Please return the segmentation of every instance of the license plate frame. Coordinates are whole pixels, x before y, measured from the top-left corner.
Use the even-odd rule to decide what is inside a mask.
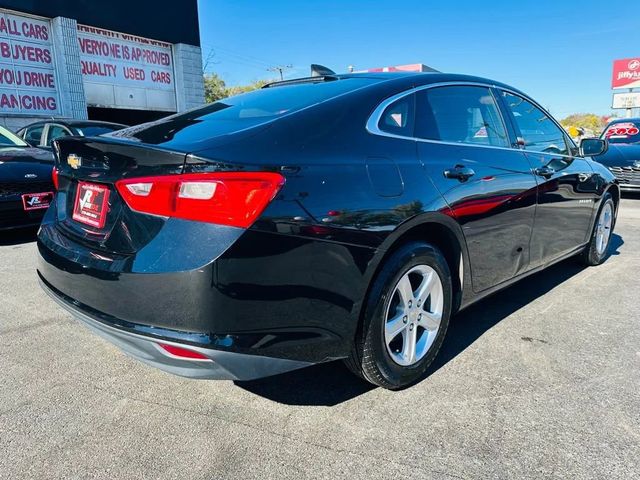
[[[72,218],[76,221],[102,230],[105,224],[108,211],[108,201],[110,193],[109,187],[105,185],[80,181],[77,186],[76,196],[74,202]]]
[[[30,211],[43,209],[47,209],[50,205],[52,201],[54,196],[54,192],[39,192],[35,193],[27,193],[21,195],[23,206],[24,211]],[[45,197],[45,201],[41,200]]]

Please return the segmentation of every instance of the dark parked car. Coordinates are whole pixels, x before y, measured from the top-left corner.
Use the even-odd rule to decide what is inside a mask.
[[[53,156],[51,152],[31,147],[21,139],[3,127],[0,127],[0,230],[4,230],[38,225],[54,196],[54,187],[52,179],[53,161]]]
[[[609,148],[605,153],[593,158],[604,165],[615,175],[622,190],[640,192],[640,119],[628,119],[618,119],[611,122],[604,131],[601,138],[606,138],[609,143]]]
[[[377,74],[328,75],[279,83],[162,120],[94,139],[63,139],[54,143],[60,182],[56,202],[46,215],[39,236],[39,278],[46,291],[77,318],[136,358],[170,372],[191,377],[247,380],[341,358],[358,374],[383,388],[400,388],[420,379],[440,348],[452,314],[523,277],[576,254],[589,266],[605,260],[620,196],[611,172],[584,156],[584,150],[600,154],[607,142],[592,138],[577,148],[554,119],[525,94],[505,85],[480,78],[447,74]]]
[[[17,135],[25,140],[32,145],[42,148],[50,148],[54,140],[68,136],[82,136],[87,137],[96,136],[113,132],[128,127],[125,125],[108,122],[88,120],[60,119],[54,119],[47,121],[41,121],[30,124],[18,130]]]

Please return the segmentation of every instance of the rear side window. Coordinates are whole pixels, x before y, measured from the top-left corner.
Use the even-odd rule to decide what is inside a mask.
[[[418,92],[416,104],[416,137],[427,139],[448,142],[503,147],[509,146],[507,133],[495,100],[489,88],[470,86],[453,86],[428,89]]]
[[[414,118],[415,96],[412,94],[404,97],[390,104],[384,111],[378,123],[378,127],[381,131],[406,137],[413,137],[414,133]]]
[[[550,117],[541,110],[523,98],[507,92],[503,92],[505,103],[512,113],[524,143],[525,149],[537,152],[568,155],[569,154],[564,131],[557,126]]]

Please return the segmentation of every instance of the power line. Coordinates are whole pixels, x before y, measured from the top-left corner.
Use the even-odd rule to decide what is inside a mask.
[[[245,62],[255,64],[259,64],[263,66],[263,68],[273,65],[274,62],[261,59],[257,57],[240,53],[236,51],[214,45],[204,44],[202,46],[209,48],[226,56],[230,56],[235,57]]]
[[[274,72],[279,72],[279,74],[282,81],[283,79],[283,72],[286,70],[292,69],[294,65],[289,64],[289,65],[271,67],[266,70]]]

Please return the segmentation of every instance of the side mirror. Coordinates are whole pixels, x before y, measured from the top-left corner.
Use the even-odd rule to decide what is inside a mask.
[[[584,157],[588,157],[601,155],[605,153],[608,149],[608,140],[604,139],[594,138],[586,138],[581,140],[580,144],[579,151],[580,156]]]

